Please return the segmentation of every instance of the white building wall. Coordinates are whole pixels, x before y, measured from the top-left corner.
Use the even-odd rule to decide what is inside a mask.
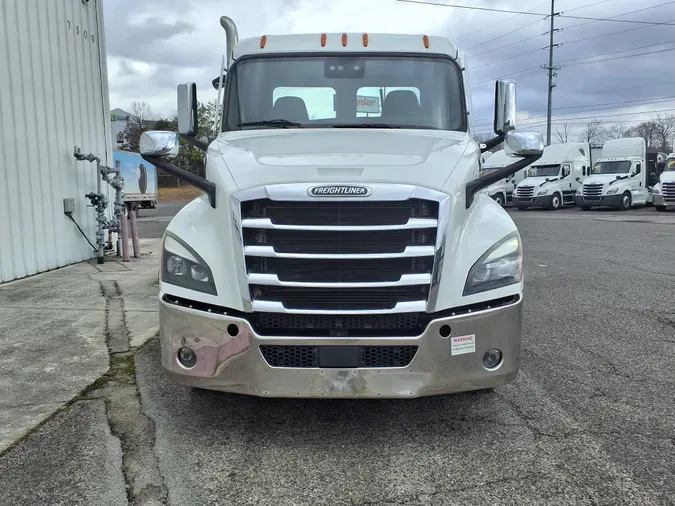
[[[95,241],[95,214],[84,195],[97,190],[96,164],[76,161],[73,155],[74,145],[80,146],[84,153],[92,152],[100,155],[105,164],[110,164],[112,160],[102,0],[92,0],[86,3],[81,0],[0,0],[0,143],[0,283],[94,257],[93,251],[63,211],[63,198],[74,198],[76,203],[74,217],[91,241]],[[112,197],[106,184],[103,189]]]

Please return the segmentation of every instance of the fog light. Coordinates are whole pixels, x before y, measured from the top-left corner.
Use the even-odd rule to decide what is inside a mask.
[[[178,359],[181,365],[182,365],[186,368],[191,369],[196,365],[197,359],[196,355],[193,350],[185,347],[178,350]]]
[[[502,352],[498,349],[493,348],[488,350],[483,357],[483,364],[486,369],[494,369],[499,366],[502,360]]]

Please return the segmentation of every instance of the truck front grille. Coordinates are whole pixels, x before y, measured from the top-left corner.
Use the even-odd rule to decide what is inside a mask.
[[[662,186],[662,195],[665,201],[671,202],[675,202],[675,183],[663,183]]]
[[[409,365],[417,352],[418,346],[375,346],[341,347],[271,345],[261,345],[260,350],[267,363],[272,367],[301,368],[335,367],[340,368],[380,368],[405,367]],[[336,355],[331,358],[330,353]]]
[[[396,313],[425,311],[429,297],[438,243],[439,201],[409,197],[402,200],[369,200],[365,197],[335,200],[330,198],[318,199],[278,200],[263,198],[242,201],[240,229],[252,310],[256,312],[348,314],[361,312]]]
[[[517,195],[518,200],[530,200],[533,198],[534,192],[534,187],[530,186],[524,186],[517,188],[516,196]]]
[[[599,200],[602,194],[603,184],[595,183],[590,184],[584,184],[582,192],[584,200]]]

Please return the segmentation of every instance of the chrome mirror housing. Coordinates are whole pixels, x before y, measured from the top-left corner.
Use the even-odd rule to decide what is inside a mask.
[[[179,154],[179,136],[176,132],[164,131],[148,131],[141,134],[139,142],[139,148],[141,155],[174,158]]]
[[[504,134],[516,128],[516,83],[512,80],[497,80],[495,89],[494,132],[498,135]]]
[[[505,133],[504,149],[507,156],[517,157],[536,156],[540,156],[543,154],[544,146],[543,138],[541,133],[532,131],[522,131],[512,130]]]
[[[180,84],[177,89],[178,130],[179,133],[188,137],[193,137],[197,135],[198,129],[197,117],[198,107],[196,87],[195,83]]]

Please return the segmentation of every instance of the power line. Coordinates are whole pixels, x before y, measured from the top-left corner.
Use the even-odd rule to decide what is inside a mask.
[[[570,12],[591,7],[600,4],[609,2],[611,0],[601,0],[594,3],[586,5],[582,5],[571,9],[568,9],[562,12]]]
[[[484,51],[483,52],[470,55],[473,59],[474,58],[483,54],[484,54],[496,51],[524,42],[531,40],[535,38],[543,36],[548,34],[548,32],[544,32],[544,33],[533,36],[505,45],[501,46],[501,47]]]
[[[421,4],[423,5],[449,7],[472,10],[495,12],[514,14],[531,15],[544,17],[548,17],[548,14],[539,13],[535,13],[524,11],[509,10],[481,7],[454,4],[436,3],[424,0],[396,0],[400,2]],[[576,19],[596,21],[607,21],[625,23],[652,25],[660,25],[675,26],[675,23],[646,21],[630,20],[621,20],[610,18],[599,18],[583,16],[572,16],[560,14],[560,17],[571,19]],[[668,2],[660,5],[665,5],[673,2]]]
[[[479,29],[461,35],[456,37],[453,37],[453,41],[455,41],[465,37],[485,30],[504,23],[519,16],[519,14],[510,17],[506,19]],[[542,7],[548,5],[548,2],[545,3],[531,9],[532,10],[537,9]],[[606,0],[604,1],[610,1]]]
[[[504,58],[473,67],[472,66],[472,70],[491,65],[504,62],[505,61],[536,52],[538,52],[542,50],[542,48],[538,48],[533,50],[522,53],[517,54],[507,58]]]
[[[625,20],[616,20],[615,18],[648,10],[656,8],[675,3],[675,1],[669,1],[663,3],[627,12],[620,14],[604,19],[604,21],[608,21],[625,22]],[[589,21],[584,23],[580,23],[563,28],[565,29],[570,29],[589,24],[596,21]],[[674,21],[670,21],[666,22],[646,22],[647,24],[657,24],[655,25],[664,24],[672,24]],[[645,22],[642,23],[643,25]]]
[[[599,60],[587,61],[583,61],[575,63],[567,64],[566,67],[598,63],[620,59],[626,58],[630,58],[634,57],[673,51],[675,50],[675,48],[670,48],[666,49],[652,51],[622,56],[618,56],[610,58],[607,58]]]
[[[524,29],[529,28],[533,25],[531,23],[515,29],[506,33],[493,38],[489,40],[473,46],[466,49],[466,51],[469,51],[477,47],[479,47],[488,44],[501,38],[517,32]]]
[[[667,44],[671,44],[675,43],[675,39],[670,41],[663,42],[661,43],[653,44],[637,47],[620,50],[610,52],[602,53],[592,56],[583,57],[566,60],[559,61],[560,64],[565,64],[571,62],[586,60],[590,58],[621,53],[636,50],[644,49],[657,46],[661,46]]]
[[[641,27],[632,28],[624,30],[602,34],[594,36],[564,42],[560,45],[567,45],[589,40],[605,37],[618,34],[639,30],[649,27],[647,26],[639,26]],[[675,20],[671,20],[667,22],[675,22]],[[575,25],[578,26],[580,25]]]
[[[675,109],[665,109],[661,110],[656,110],[628,113],[606,114],[600,115],[586,116],[570,118],[562,118],[557,121],[563,121],[570,120],[574,121],[581,120],[595,120],[599,118],[616,117],[626,116],[643,115],[672,112],[675,111]],[[545,121],[538,119],[532,119],[529,124],[526,119],[522,124],[525,126],[532,126],[541,124],[545,124]]]

